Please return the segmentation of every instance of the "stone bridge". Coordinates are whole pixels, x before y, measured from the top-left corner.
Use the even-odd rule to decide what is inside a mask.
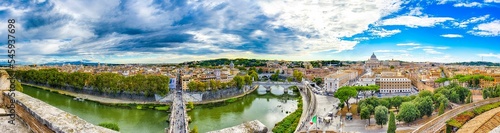
[[[296,82],[275,82],[267,81],[265,82],[253,82],[253,85],[260,85],[265,87],[266,89],[270,90],[271,88],[271,86],[275,85],[280,86],[286,89],[285,90],[286,92],[287,88],[291,87],[292,86],[303,87],[303,84]]]
[[[258,74],[259,79],[266,78],[264,79],[269,79],[271,76],[272,75],[275,73],[260,73],[262,74]],[[280,74],[278,75],[284,77],[293,76],[291,74]]]

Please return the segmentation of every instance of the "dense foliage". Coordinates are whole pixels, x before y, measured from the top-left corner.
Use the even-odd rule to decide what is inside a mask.
[[[494,78],[490,76],[486,76],[478,74],[474,75],[455,75],[454,77],[450,78],[439,78],[434,82],[439,83],[443,83],[446,81],[453,81],[461,83],[467,83],[468,87],[479,87],[481,81],[493,81],[494,79]]]
[[[302,97],[298,97],[297,99],[298,101],[297,110],[286,117],[281,121],[275,124],[274,128],[272,130],[273,133],[294,133],[296,128],[298,125],[303,111],[302,108]]]
[[[447,86],[438,88],[433,92],[435,93],[439,93],[443,95],[452,102],[457,103],[465,103],[466,97],[469,95],[470,91],[469,89],[462,87],[455,83],[453,83]]]
[[[40,70],[28,70],[26,71],[20,70],[16,72],[17,78],[24,82],[30,82],[38,84],[46,85],[57,88],[71,87],[77,90],[88,89],[93,89],[105,93],[111,93],[113,94],[125,92],[133,94],[143,94],[147,96],[151,96],[154,94],[166,95],[169,91],[169,77],[161,75],[142,75],[140,74],[126,77],[119,74],[113,73],[101,73],[93,75],[89,73],[75,72],[72,73],[60,72],[56,69],[44,69]]]
[[[412,122],[421,116],[418,107],[412,102],[406,102],[402,103],[400,111],[397,116],[397,119],[400,121],[405,121],[403,122],[410,124],[408,123]]]
[[[119,131],[120,130],[119,126],[115,123],[102,122],[104,123],[99,123],[98,125],[112,130]]]
[[[498,85],[494,87],[490,87],[483,89],[483,99],[492,98],[499,97],[500,95],[500,85]]]

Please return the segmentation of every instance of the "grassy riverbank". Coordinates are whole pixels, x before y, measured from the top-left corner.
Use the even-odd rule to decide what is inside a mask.
[[[293,133],[298,125],[303,111],[302,106],[303,105],[302,101],[302,97],[301,96],[297,98],[298,102],[297,106],[298,106],[297,110],[286,117],[281,121],[276,124],[275,123],[275,127],[272,130],[272,132],[279,133]]]

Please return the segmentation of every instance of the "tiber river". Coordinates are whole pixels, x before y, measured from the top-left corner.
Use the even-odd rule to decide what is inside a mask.
[[[198,127],[199,132],[206,132],[221,129],[238,125],[246,121],[258,120],[264,124],[270,131],[274,125],[288,115],[285,111],[294,112],[297,108],[297,104],[296,97],[299,96],[290,91],[284,95],[284,88],[277,86],[271,86],[271,92],[267,92],[264,87],[260,86],[255,92],[251,93],[232,103],[208,105],[195,105],[195,109],[188,112],[193,121],[189,124],[190,128]],[[56,93],[52,93],[41,89],[23,85],[24,89],[24,93],[41,100],[49,104],[79,117],[89,122],[97,125],[102,122],[110,122],[119,124],[120,132],[127,133],[160,133],[164,132],[164,128],[168,127],[168,123],[164,122],[168,119],[168,113],[164,111],[131,109],[102,105],[98,103],[85,101],[81,102],[73,100],[72,97],[67,96]]]

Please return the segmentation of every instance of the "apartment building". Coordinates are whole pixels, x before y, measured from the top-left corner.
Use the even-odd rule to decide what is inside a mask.
[[[325,88],[327,92],[333,92],[340,88],[341,87],[349,85],[350,82],[355,79],[358,75],[358,71],[347,70],[345,71],[339,71],[336,73],[328,75],[324,77]]]

